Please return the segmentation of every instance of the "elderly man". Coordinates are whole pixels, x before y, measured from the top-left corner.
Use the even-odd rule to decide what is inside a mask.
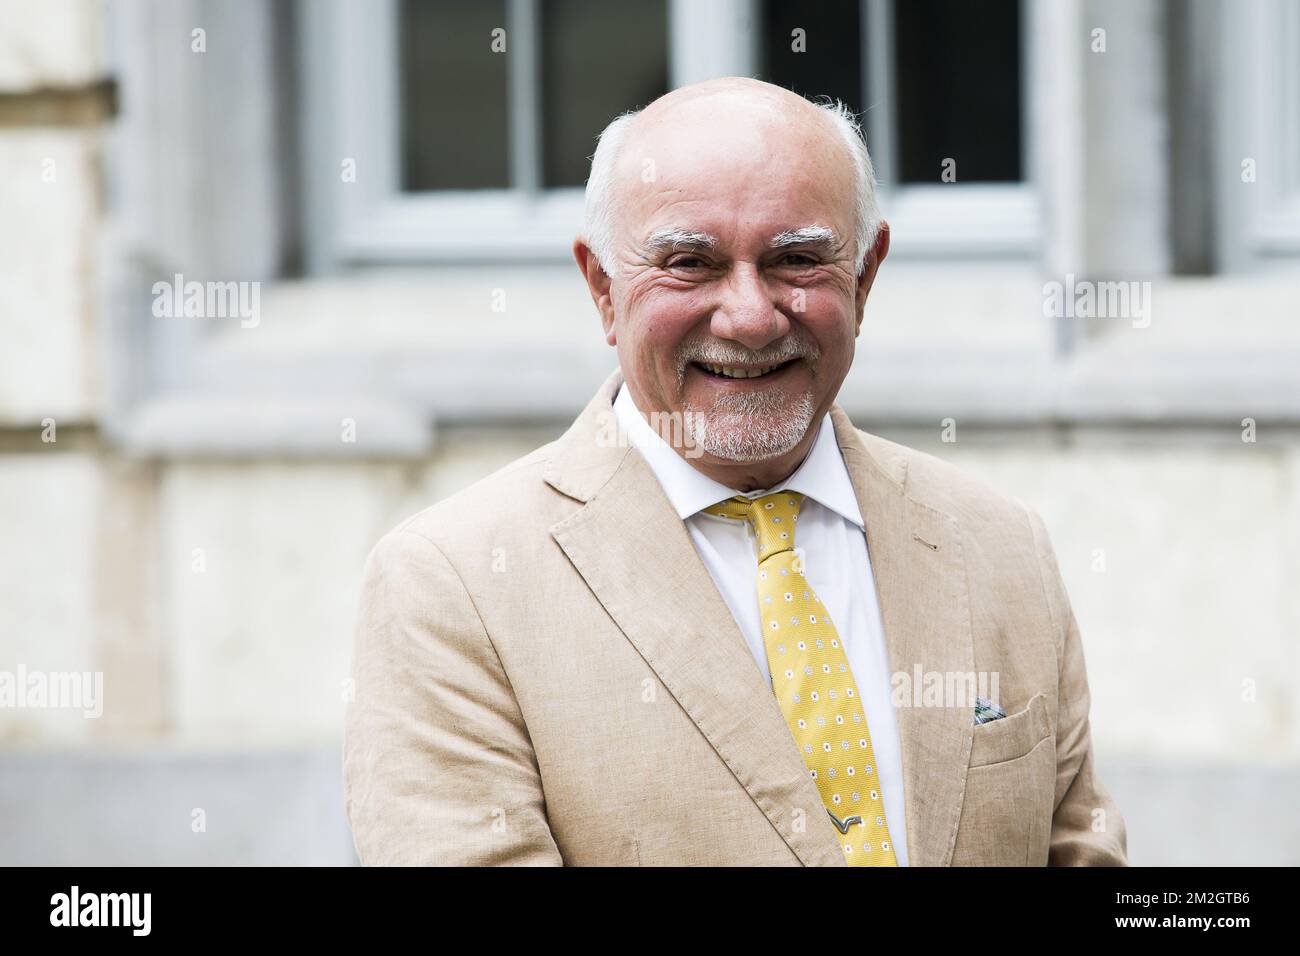
[[[584,230],[573,251],[620,364],[564,436],[401,524],[378,543],[367,566],[355,650],[356,699],[349,707],[345,746],[346,803],[360,858],[367,864],[779,865],[1124,865],[1124,821],[1094,772],[1082,643],[1041,519],[1024,505],[986,489],[934,458],[856,430],[834,399],[851,365],[869,291],[890,245],[875,207],[872,167],[852,115],[755,80],[726,78],[678,89],[606,128],[592,162]]]

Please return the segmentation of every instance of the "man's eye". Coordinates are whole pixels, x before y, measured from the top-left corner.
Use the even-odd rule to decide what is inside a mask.
[[[800,267],[806,267],[816,264],[816,260],[812,257],[806,254],[798,253],[793,253],[784,257],[783,261],[785,264]]]
[[[684,256],[673,260],[668,263],[668,268],[699,268],[704,266],[703,260],[696,256]]]

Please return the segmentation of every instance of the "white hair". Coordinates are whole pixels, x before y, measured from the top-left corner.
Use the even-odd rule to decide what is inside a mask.
[[[621,114],[608,124],[599,137],[585,191],[583,237],[604,271],[611,276],[615,270],[614,244],[620,207],[613,186],[614,172],[622,146],[633,121],[641,110],[633,110]],[[875,192],[876,181],[873,167],[857,116],[839,99],[833,102],[811,104],[827,113],[849,153],[855,172],[855,216],[854,259],[859,277],[862,272],[863,257],[874,244],[881,223]]]

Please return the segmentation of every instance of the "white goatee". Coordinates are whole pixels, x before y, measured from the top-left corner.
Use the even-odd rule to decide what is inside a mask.
[[[812,423],[815,410],[810,394],[806,393],[789,405],[777,390],[738,394],[722,397],[706,410],[688,403],[684,423],[688,447],[697,447],[717,458],[739,462],[763,461],[789,452],[803,439]]]

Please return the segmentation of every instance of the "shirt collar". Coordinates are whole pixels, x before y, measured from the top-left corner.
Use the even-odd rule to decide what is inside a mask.
[[[613,407],[621,429],[631,443],[643,456],[681,519],[685,520],[711,505],[734,495],[754,498],[777,491],[790,490],[805,494],[863,529],[864,523],[852,483],[837,443],[833,424],[828,413],[819,424],[817,436],[812,447],[802,463],[788,479],[771,489],[743,493],[715,481],[695,469],[652,428],[642,416],[625,385],[619,388]]]

